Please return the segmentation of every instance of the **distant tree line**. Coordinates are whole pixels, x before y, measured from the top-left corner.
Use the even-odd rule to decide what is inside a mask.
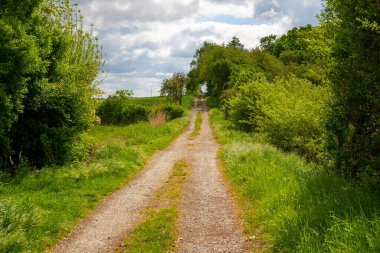
[[[261,39],[261,47],[247,51],[235,36],[230,43],[219,45],[207,42],[196,51],[188,74],[189,82],[188,87],[196,88],[206,83],[208,95],[217,98],[225,116],[243,130],[252,131],[287,151],[295,151],[311,160],[329,165],[345,176],[356,179],[360,178],[379,181],[380,177],[380,21],[380,3],[375,0],[327,0],[318,26],[309,25],[292,29],[282,36],[270,35]]]

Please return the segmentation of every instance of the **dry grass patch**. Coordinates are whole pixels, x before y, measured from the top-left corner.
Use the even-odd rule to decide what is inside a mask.
[[[151,126],[154,128],[164,124],[167,122],[167,116],[165,112],[163,111],[159,111],[153,115],[149,116],[149,121]]]

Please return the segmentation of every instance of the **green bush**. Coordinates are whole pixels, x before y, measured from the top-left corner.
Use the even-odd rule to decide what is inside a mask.
[[[93,112],[95,105],[92,97],[97,96],[96,79],[103,62],[101,50],[92,34],[85,32],[82,28],[82,19],[78,9],[68,1],[21,1],[10,0],[0,2],[0,84],[0,169],[9,171],[14,173],[25,157],[32,165],[40,167],[48,163],[63,163],[73,141],[77,135],[90,127],[93,121]]]
[[[176,118],[182,117],[184,110],[181,106],[170,103],[168,103],[163,106],[163,109],[167,115],[168,119],[171,120],[175,119]]]
[[[285,79],[284,78],[276,80],[274,84],[269,87],[267,94],[262,95],[263,101],[262,112],[264,116],[259,119],[259,123],[258,129],[266,135],[271,143],[285,150],[293,150],[304,156],[309,160],[320,161],[324,160],[324,149],[326,137],[326,132],[325,128],[327,116],[328,106],[332,96],[329,88],[313,85],[309,80],[293,77]]]
[[[147,121],[150,110],[146,107],[142,105],[136,104],[134,100],[131,101],[132,91],[124,90],[118,90],[114,95],[110,95],[106,100],[101,103],[97,109],[96,114],[100,119],[102,125],[126,125],[142,121]]]
[[[247,131],[257,131],[259,119],[263,117],[262,109],[263,101],[263,97],[266,92],[265,90],[268,89],[270,84],[263,75],[259,75],[249,83],[245,85],[240,86],[236,95],[229,101],[230,113],[230,117],[231,121],[235,123],[240,129]]]
[[[136,123],[142,121],[147,121],[150,110],[146,107],[141,105],[129,104],[123,109],[122,114],[122,124],[128,125],[129,124]]]
[[[254,81],[240,87],[238,94],[230,101],[231,113],[231,120],[242,129],[248,131],[255,131],[264,134],[271,143],[287,151],[295,151],[304,156],[310,160],[318,161],[322,161],[324,157],[323,153],[326,135],[325,128],[328,104],[331,99],[331,92],[328,88],[314,85],[305,79],[289,76],[291,77],[275,79],[274,83],[270,83],[264,78],[258,78]]]

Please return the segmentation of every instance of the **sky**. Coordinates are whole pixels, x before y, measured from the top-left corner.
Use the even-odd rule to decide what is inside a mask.
[[[188,72],[189,66],[196,49],[201,47],[205,41],[220,44],[224,42],[228,43],[235,35],[248,49],[258,47],[260,38],[271,34],[282,35],[295,26],[310,24],[317,24],[316,16],[320,13],[322,6],[322,0],[107,0],[78,0],[79,8],[84,17],[85,25],[94,24],[94,34],[98,37],[104,53],[106,62],[103,68],[105,75],[104,79],[100,86],[106,96],[113,93],[117,90],[124,89],[133,90],[135,97],[158,96],[163,79],[168,78],[175,72]]]

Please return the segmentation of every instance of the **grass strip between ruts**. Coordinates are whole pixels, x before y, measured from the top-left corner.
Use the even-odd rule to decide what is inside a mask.
[[[196,117],[194,129],[191,134],[190,134],[188,138],[189,140],[193,140],[199,135],[202,123],[202,112],[197,112],[197,116]]]
[[[120,251],[127,253],[147,253],[151,252],[160,253],[165,253],[174,248],[178,231],[177,224],[178,214],[178,205],[182,195],[182,189],[186,181],[187,176],[190,170],[190,166],[186,160],[179,160],[174,164],[172,174],[164,185],[152,197],[149,205],[143,212],[144,216],[144,220],[132,231],[131,235],[127,237]]]

